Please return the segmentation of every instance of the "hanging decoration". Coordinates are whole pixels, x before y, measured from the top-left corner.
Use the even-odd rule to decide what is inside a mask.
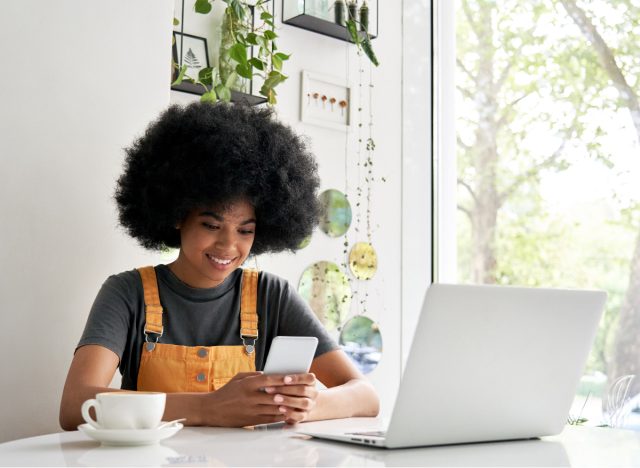
[[[321,261],[313,264],[303,272],[298,287],[298,292],[309,304],[312,310],[328,330],[340,329],[343,322],[349,314],[351,303],[351,289],[349,281],[344,272],[334,263],[326,261]]]
[[[364,280],[368,280],[373,277],[377,270],[377,255],[372,245],[367,242],[357,242],[353,246],[349,255],[349,266],[352,273],[357,279]]]
[[[330,189],[321,193],[319,198],[322,207],[322,211],[319,222],[320,229],[331,237],[338,237],[344,235],[348,230],[352,220],[352,213],[351,206],[345,194],[336,189]]]
[[[369,318],[364,316],[356,316],[347,321],[340,334],[339,341],[340,346],[356,365],[363,374],[367,374],[376,368],[382,357],[382,337],[378,325]]]

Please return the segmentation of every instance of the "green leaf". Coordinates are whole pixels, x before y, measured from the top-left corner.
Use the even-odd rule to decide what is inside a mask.
[[[180,21],[176,18],[174,16],[173,21],[173,26],[178,26],[180,23]]]
[[[270,72],[267,78],[264,83],[264,85],[268,88],[273,88],[277,86],[279,84],[285,81],[288,77],[284,75],[278,71],[275,70]]]
[[[249,62],[252,66],[262,71],[264,71],[265,67],[265,65],[263,61],[258,58],[255,57],[251,59],[250,58]]]
[[[243,4],[238,0],[230,0],[226,3],[231,7],[233,13],[236,18],[242,21],[245,17],[245,8]]]
[[[237,65],[235,70],[240,76],[248,79],[252,79],[252,66],[248,63],[244,64],[239,64]]]
[[[346,21],[346,25],[347,31],[348,31],[352,41],[356,44],[360,44],[360,38],[358,34],[357,27],[355,21],[352,19],[350,19]]]
[[[195,5],[195,11],[198,13],[204,14],[208,14],[212,9],[212,5],[210,4],[209,0],[196,0]]]
[[[234,71],[235,72],[230,73],[225,83],[224,84],[225,88],[232,89],[234,85],[238,78],[238,74]]]
[[[272,41],[278,37],[276,33],[270,30],[266,30],[264,33],[264,37],[268,40]]]
[[[209,102],[214,103],[218,101],[218,98],[214,89],[211,89],[203,94],[200,99],[201,102]]]
[[[279,58],[281,61],[285,61],[289,59],[291,56],[291,54],[288,55],[280,52],[275,54],[274,55],[274,56]]]
[[[372,48],[369,38],[365,38],[362,42],[361,44],[362,50],[363,50],[365,54],[375,66],[379,66],[379,63],[377,58]]]
[[[275,90],[271,87],[266,86],[266,84],[262,86],[260,90],[260,94],[266,97],[269,104],[273,105],[277,103]]]
[[[273,105],[274,105],[277,103],[276,99],[276,95],[275,90],[271,89],[270,88],[269,93],[267,98],[268,100],[268,104]]]
[[[198,80],[202,83],[206,85],[212,85],[212,67],[208,67],[200,70],[198,74]]]
[[[281,71],[282,69],[282,61],[277,55],[273,55],[275,56],[272,56],[272,64],[275,70]]]
[[[181,84],[183,80],[187,69],[187,65],[186,64],[182,66],[176,79],[172,84],[173,85],[177,85]]]
[[[248,44],[255,45],[259,45],[256,38],[257,38],[257,35],[255,33],[251,32],[252,33],[248,33],[246,37],[246,41]]]
[[[245,37],[242,33],[238,31],[235,35],[235,42],[241,44],[245,47],[247,47],[247,42]]]
[[[236,42],[229,50],[229,56],[234,60],[243,66],[247,66],[247,52],[245,46]]]
[[[216,92],[217,92],[220,99],[227,102],[230,102],[231,98],[231,92],[229,88],[222,84],[220,84],[215,87]]]
[[[260,16],[261,19],[264,20],[273,19],[273,15],[266,11],[263,11]]]

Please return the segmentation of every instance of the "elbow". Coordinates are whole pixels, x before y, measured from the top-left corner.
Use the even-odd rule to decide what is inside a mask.
[[[370,413],[366,416],[374,417],[378,416],[380,411],[380,400],[378,395],[372,385],[371,391],[372,393],[370,409]]]
[[[366,389],[365,398],[362,400],[367,402],[362,406],[360,411],[358,413],[360,414],[355,414],[352,416],[371,417],[375,417],[379,415],[380,409],[380,400],[378,395],[373,385],[369,381],[362,379],[361,381],[364,385]]]
[[[61,428],[65,431],[71,431],[76,430],[76,427],[69,418],[65,416],[62,410],[61,411],[59,417],[59,424]]]
[[[72,404],[63,396],[60,407],[59,416],[59,424],[62,429],[66,431],[73,431],[77,429],[78,423],[77,418],[73,418],[73,412],[71,409]],[[77,412],[79,413],[79,409]]]

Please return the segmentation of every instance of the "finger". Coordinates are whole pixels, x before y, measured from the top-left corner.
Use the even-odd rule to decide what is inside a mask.
[[[308,412],[304,411],[293,410],[285,413],[285,422],[292,425],[303,421],[307,419],[309,414]]]
[[[260,416],[272,416],[276,415],[285,417],[284,416],[286,412],[286,408],[284,411],[281,409],[286,407],[280,405],[274,404],[266,404],[264,405],[258,405],[256,410],[256,414]],[[293,411],[293,409],[290,410]]]
[[[315,385],[317,379],[313,373],[302,373],[300,374],[270,374],[268,381],[275,385],[275,384],[286,385]]]
[[[273,398],[273,402],[283,407],[287,407],[293,409],[297,409],[305,411],[308,411],[312,409],[315,403],[312,399],[304,397],[292,397],[280,394],[276,394]]]
[[[292,374],[284,376],[283,381],[285,385],[315,385],[316,381],[315,374],[311,373],[303,373],[301,374]]]
[[[263,424],[267,424],[286,421],[286,416],[282,413],[272,415],[260,415],[256,416],[254,421],[252,421],[251,425]]]
[[[314,386],[298,385],[292,385],[290,386],[285,386],[267,387],[263,390],[267,393],[273,395],[278,394],[282,394],[290,396],[295,396],[312,398],[316,397],[318,392]]]

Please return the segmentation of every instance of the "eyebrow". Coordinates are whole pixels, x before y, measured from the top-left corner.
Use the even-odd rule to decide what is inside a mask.
[[[224,217],[214,212],[210,211],[204,211],[199,214],[199,216],[207,216],[212,217],[217,220],[221,222],[225,221]],[[241,222],[239,225],[245,225],[253,223],[257,223],[255,218],[251,218]]]

